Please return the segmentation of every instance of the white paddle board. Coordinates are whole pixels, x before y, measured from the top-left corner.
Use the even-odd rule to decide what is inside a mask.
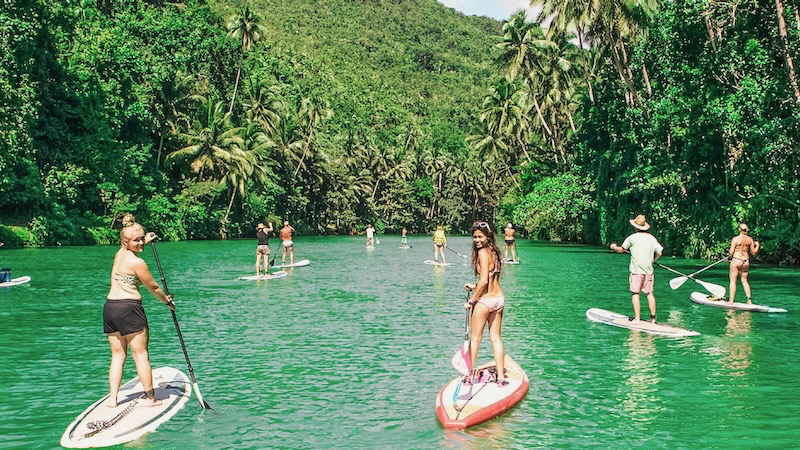
[[[424,263],[429,265],[440,266],[450,266],[454,264],[450,263],[443,263],[431,260],[425,260]]]
[[[449,429],[465,429],[479,424],[501,415],[513,408],[526,395],[529,386],[528,379],[524,371],[514,362],[510,356],[506,355],[504,361],[506,372],[506,379],[510,384],[501,387],[494,381],[481,381],[470,383],[464,383],[462,375],[455,378],[442,388],[437,396],[435,404],[437,417],[444,428]],[[485,369],[492,369],[496,372],[494,361],[478,368],[478,373]]]
[[[31,277],[29,276],[22,276],[24,277],[13,278],[11,281],[0,283],[0,287],[8,287],[20,285],[27,283],[31,281]]]
[[[257,276],[245,276],[239,277],[239,280],[266,280],[285,277],[289,274],[284,271],[279,271],[274,273]]]
[[[668,325],[656,323],[654,324],[646,320],[641,320],[636,324],[632,323],[627,316],[610,311],[597,308],[592,308],[586,311],[587,318],[593,321],[610,325],[663,336],[672,337],[683,337],[700,335],[700,333],[685,329]]]
[[[311,264],[310,260],[306,259],[291,264],[283,264],[276,267],[279,268],[285,268],[302,267],[307,266]]]
[[[403,245],[399,246],[399,249],[409,249],[412,247],[408,246],[401,246]]]
[[[504,259],[502,260],[502,264],[507,265],[517,265],[522,263],[518,260]]]
[[[751,304],[736,302],[731,304],[727,302],[727,299],[712,296],[698,292],[694,292],[690,295],[690,299],[694,302],[699,304],[721,308],[739,310],[753,312],[780,313],[787,313],[786,309],[768,306],[768,305]]]
[[[192,391],[191,384],[186,375],[174,368],[162,367],[153,370],[153,382],[156,399],[161,400],[162,405],[149,407],[143,405],[143,388],[137,376],[120,387],[117,407],[111,408],[104,405],[110,395],[107,394],[90,406],[68,426],[61,438],[60,445],[69,448],[90,448],[117,445],[132,441],[149,432],[155,431],[158,427],[176,414],[188,401]]]

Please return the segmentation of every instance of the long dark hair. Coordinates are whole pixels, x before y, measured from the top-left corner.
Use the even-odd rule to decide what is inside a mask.
[[[488,222],[480,221],[475,221],[472,226],[472,231],[471,236],[477,229],[487,236],[487,247],[495,254],[495,271],[499,274],[502,265],[501,256],[501,252],[496,242],[495,234]],[[480,275],[479,268],[479,261],[478,254],[479,250],[473,242],[472,251],[472,262],[475,275]]]

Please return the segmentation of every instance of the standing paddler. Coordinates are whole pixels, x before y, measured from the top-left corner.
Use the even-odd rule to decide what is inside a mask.
[[[270,255],[269,238],[269,233],[273,232],[273,227],[271,221],[266,228],[263,223],[259,223],[256,228],[257,231],[256,236],[258,241],[256,258],[256,276],[261,276],[261,262],[263,256],[263,261],[264,273],[265,275],[269,273],[269,267],[268,260]]]
[[[366,235],[367,239],[366,246],[368,248],[374,248],[374,237],[375,229],[372,224],[368,224],[368,226],[366,229]]]
[[[293,265],[293,256],[294,258],[293,249],[293,232],[296,230],[290,226],[288,220],[284,221],[284,225],[280,232],[280,237],[282,240],[283,253],[282,256],[282,265],[285,265],[285,262],[287,251],[290,255],[290,265]]]
[[[650,322],[656,323],[656,300],[653,292],[654,282],[654,274],[653,263],[662,256],[663,248],[654,236],[647,232],[650,227],[644,215],[641,214],[628,221],[637,231],[626,238],[620,247],[615,242],[610,245],[611,249],[618,253],[630,252],[630,266],[629,287],[632,294],[632,301],[634,312],[634,317],[630,319],[633,323],[640,323],[640,293],[646,293],[650,315]]]
[[[433,234],[434,254],[434,261],[438,262],[439,255],[441,255],[443,264],[446,264],[446,259],[444,249],[447,245],[445,233],[442,226],[440,224]]]
[[[510,222],[504,230],[504,259],[508,260],[508,252],[510,248],[512,252],[512,261],[517,261],[516,249],[515,242],[515,230]]]
[[[110,407],[117,407],[117,396],[120,388],[128,347],[132,349],[136,370],[144,391],[144,406],[156,406],[162,403],[154,397],[153,377],[148,352],[148,324],[138,286],[144,285],[151,293],[171,310],[176,310],[172,296],[165,295],[150,273],[146,262],[137,255],[142,252],[145,244],[150,242],[157,237],[153,232],[145,234],[142,226],[135,222],[132,214],[126,214],[122,220],[123,227],[120,234],[121,247],[116,253],[111,271],[110,289],[103,310],[104,331],[107,335],[112,355],[109,373],[110,396],[106,404]]]
[[[499,386],[507,386],[504,367],[505,355],[501,334],[503,311],[505,300],[499,281],[501,269],[501,253],[497,245],[495,235],[490,226],[487,222],[479,221],[472,224],[472,237],[473,241],[472,256],[474,272],[479,279],[477,284],[468,283],[464,285],[465,289],[472,292],[472,300],[464,305],[467,309],[472,308],[470,346],[471,368],[475,366],[484,329],[488,322],[489,328],[489,334],[497,371],[495,380]]]
[[[752,304],[751,295],[751,289],[748,280],[748,274],[752,257],[757,254],[760,249],[760,243],[748,235],[750,229],[746,223],[740,223],[738,227],[739,234],[732,239],[729,251],[729,256],[731,260],[729,267],[729,294],[728,303],[733,305],[735,296],[737,276],[741,278],[741,282],[746,296],[746,300],[747,304]]]
[[[401,246],[406,247],[408,246],[408,236],[407,238],[408,232],[406,228],[407,227],[403,227],[401,231]]]

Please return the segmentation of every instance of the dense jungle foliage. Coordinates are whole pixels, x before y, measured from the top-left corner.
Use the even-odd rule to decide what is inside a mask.
[[[514,14],[506,23],[458,14],[432,0],[220,0],[173,2],[154,0],[6,0],[0,7],[0,239],[9,246],[86,244],[116,242],[121,214],[128,211],[169,240],[251,236],[256,222],[289,220],[303,233],[352,233],[373,222],[379,230],[424,232],[441,223],[454,232],[466,230],[476,217],[515,223],[522,233],[540,239],[601,243],[621,240],[629,231],[628,218],[643,212],[670,254],[707,257],[724,252],[738,220],[747,221],[764,246],[764,259],[789,263],[800,262],[800,172],[798,162],[800,99],[796,71],[800,45],[800,14],[796,3],[694,0],[665,2],[647,1],[533,0],[545,9],[540,19]]]

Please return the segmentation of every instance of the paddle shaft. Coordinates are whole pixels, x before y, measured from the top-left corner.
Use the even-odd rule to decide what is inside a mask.
[[[170,310],[179,340],[185,359],[195,392],[202,408],[214,411],[214,409],[205,401],[200,392],[189,356],[185,344],[175,311]],[[151,242],[154,257],[156,261],[164,291],[167,296],[170,295],[165,277],[158,255],[156,248],[155,243]]]
[[[729,258],[727,255],[726,257],[715,262],[691,274],[686,276],[688,278],[692,278],[692,277],[721,263],[728,260]]]
[[[690,278],[702,286],[714,295],[722,298],[725,294],[725,288],[719,285],[703,281],[695,278]],[[664,269],[685,277],[689,278],[688,276],[664,265],[656,262],[656,265]]]
[[[459,257],[464,258],[466,259],[467,257],[454,250],[450,249],[449,247],[445,246],[445,248],[458,255]]]

